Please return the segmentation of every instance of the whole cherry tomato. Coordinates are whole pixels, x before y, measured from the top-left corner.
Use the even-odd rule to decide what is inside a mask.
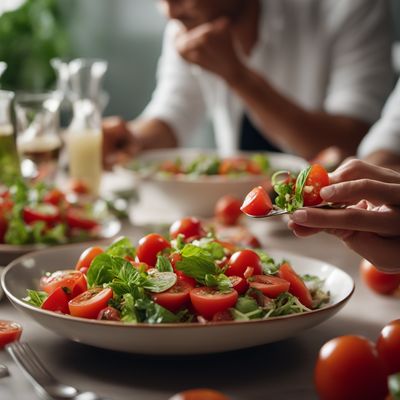
[[[171,226],[169,231],[171,239],[175,239],[179,234],[183,235],[186,240],[193,237],[202,237],[205,233],[204,229],[200,220],[194,217],[186,217],[181,219],[174,222]]]
[[[400,372],[400,318],[399,320],[395,320],[386,325],[381,331],[376,344],[377,349],[379,356],[382,361],[384,365],[385,370],[388,375],[395,373]]]
[[[158,234],[152,233],[140,239],[136,251],[136,257],[139,262],[143,262],[153,267],[156,265],[158,253],[165,249],[170,247],[170,243],[164,238]]]
[[[377,293],[381,294],[390,295],[399,288],[400,284],[400,274],[390,274],[379,271],[375,266],[365,259],[360,262],[360,271],[363,282],[371,289]]]
[[[228,263],[228,268],[225,275],[232,276],[236,276],[243,277],[245,272],[248,267],[253,268],[253,275],[260,275],[263,273],[262,268],[262,264],[260,258],[257,253],[249,249],[245,249],[236,252],[232,255]]]
[[[100,254],[104,253],[104,251],[101,247],[93,246],[95,247],[90,247],[88,248],[81,254],[75,267],[75,270],[78,270],[85,274],[89,268],[93,260]]]
[[[231,195],[225,195],[218,200],[216,204],[214,213],[216,220],[220,223],[224,225],[236,225],[241,215],[241,211],[240,209],[241,205],[241,201],[235,197]]]
[[[335,338],[324,344],[320,350],[315,369],[315,384],[320,400],[371,400],[384,399],[387,392],[387,387],[385,375],[383,371],[382,365],[375,347],[373,343],[364,337],[348,335]]]

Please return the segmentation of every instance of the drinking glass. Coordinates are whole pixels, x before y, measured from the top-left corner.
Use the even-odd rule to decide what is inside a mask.
[[[16,147],[14,131],[14,127],[12,123],[12,118],[11,113],[14,96],[14,92],[0,90],[0,185],[10,185],[16,178],[20,177],[20,166],[19,159]]]
[[[59,109],[62,98],[61,93],[55,91],[44,93],[22,93],[17,95],[15,105],[17,128],[17,147],[20,155],[22,175],[28,180],[41,181],[51,183],[55,178],[58,168],[58,161],[60,150],[62,146],[62,141],[59,134],[60,129],[59,122]]]

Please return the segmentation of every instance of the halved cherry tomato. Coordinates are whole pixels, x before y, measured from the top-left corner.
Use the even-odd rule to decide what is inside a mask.
[[[57,271],[48,276],[43,276],[40,280],[40,285],[41,289],[50,294],[60,287],[66,288],[70,294],[71,298],[76,296],[82,293],[87,290],[87,284],[85,275],[82,272],[74,270],[63,270],[61,271]]]
[[[321,165],[317,164],[312,164],[310,171],[305,183],[303,191],[303,202],[304,206],[311,206],[319,204],[322,202],[322,198],[320,196],[320,190],[324,187],[329,185],[329,177],[327,172]]]
[[[260,290],[262,293],[271,298],[275,298],[280,294],[288,291],[291,284],[287,281],[278,277],[269,275],[253,275],[249,280],[250,287]]]
[[[69,295],[68,295],[63,287],[58,287],[45,299],[41,307],[43,309],[57,312],[61,312],[65,314],[69,314],[69,310],[68,303],[70,299]]]
[[[217,221],[224,225],[236,225],[241,215],[241,211],[240,209],[241,205],[241,201],[235,197],[231,195],[225,195],[218,200],[216,204],[214,213]]]
[[[55,206],[51,204],[42,204],[33,208],[29,207],[25,207],[23,211],[23,218],[26,224],[32,224],[41,221],[46,223],[47,226],[53,226],[60,221],[60,213],[59,209]]]
[[[362,279],[367,286],[371,289],[377,293],[382,294],[389,295],[396,291],[400,286],[400,274],[388,274],[380,271],[372,264],[368,261],[364,259],[360,264],[360,271]]]
[[[68,302],[70,314],[74,316],[83,318],[96,319],[98,315],[101,310],[107,307],[108,301],[112,298],[113,294],[112,290],[109,288],[105,288],[97,287],[88,290]]]
[[[244,213],[250,216],[260,216],[268,214],[273,208],[272,202],[267,192],[262,186],[258,186],[253,189],[247,195],[240,209]]]
[[[44,195],[43,200],[46,203],[58,206],[65,201],[66,198],[64,193],[60,190],[57,188],[53,188]]]
[[[293,269],[288,263],[283,263],[280,267],[278,273],[279,277],[289,282],[290,283],[289,292],[298,298],[301,303],[308,308],[312,308],[312,298],[309,290],[302,279]]]
[[[152,294],[152,299],[158,304],[172,312],[175,313],[184,307],[188,305],[190,298],[190,292],[193,288],[193,286],[186,282],[181,280],[178,280],[175,285],[166,291],[161,293],[156,293]]]
[[[262,275],[262,264],[260,258],[257,253],[249,249],[245,249],[236,252],[232,255],[229,261],[227,270],[225,275],[232,276],[236,276],[243,277],[245,272],[248,267],[252,267],[254,275]]]
[[[198,389],[193,389],[181,392],[173,396],[170,400],[231,400],[222,393],[211,389],[200,388]]]
[[[170,243],[164,238],[158,234],[152,233],[140,239],[136,251],[136,257],[139,262],[143,262],[147,264],[152,267],[156,265],[158,253],[167,248],[170,248]]]
[[[66,212],[66,219],[67,225],[71,228],[75,228],[85,230],[91,230],[95,228],[99,225],[97,221],[87,216],[86,211],[80,208],[76,207],[71,207]]]
[[[395,373],[400,372],[400,318],[399,320],[395,320],[386,325],[381,331],[377,341],[376,346],[379,356],[383,363],[387,376]]]
[[[5,345],[12,342],[17,341],[21,337],[22,331],[22,326],[19,324],[15,322],[6,320],[0,320],[0,349],[4,348]]]
[[[242,277],[236,276],[229,276],[229,278],[232,284],[232,288],[238,292],[240,294],[242,294],[246,292],[249,287],[249,285],[246,279]]]
[[[335,338],[324,344],[320,350],[314,374],[316,387],[320,400],[329,400],[384,399],[387,392],[387,386],[381,363],[373,343],[364,337],[350,335]]]
[[[217,312],[221,312],[235,305],[238,297],[238,294],[235,289],[227,293],[220,291],[210,287],[201,287],[195,288],[190,291],[190,298],[193,306],[197,313],[198,313],[207,319],[211,319]]]
[[[200,220],[194,217],[186,217],[181,219],[174,222],[171,226],[169,231],[171,239],[175,239],[181,233],[184,237],[186,239],[193,237],[199,237],[203,236],[205,232],[203,228],[202,224]]]
[[[78,270],[85,274],[86,274],[93,260],[100,254],[104,253],[104,251],[102,248],[95,246],[86,249],[80,256],[75,267],[75,270]]]

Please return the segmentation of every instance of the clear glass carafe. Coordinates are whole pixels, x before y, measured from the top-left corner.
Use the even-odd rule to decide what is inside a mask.
[[[102,109],[101,102],[102,93],[101,88],[102,81],[107,68],[107,63],[103,60],[77,59],[69,62],[69,84],[68,86],[69,96],[73,106],[73,116],[66,135],[70,177],[74,180],[82,182],[86,185],[92,195],[98,195],[101,180],[102,170],[102,137],[101,114]]]
[[[20,164],[16,146],[14,127],[12,121],[11,113],[14,96],[14,92],[0,90],[0,186],[11,184],[15,179],[21,176],[20,171]]]
[[[62,96],[58,91],[43,93],[23,93],[17,94],[16,99],[15,106],[17,126],[17,147],[20,155],[22,175],[28,180],[41,181],[49,183],[53,182],[58,172],[58,161],[60,152],[62,145],[62,141],[60,136],[59,109]]]

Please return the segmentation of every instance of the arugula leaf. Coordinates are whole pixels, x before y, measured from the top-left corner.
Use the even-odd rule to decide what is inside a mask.
[[[135,248],[129,239],[129,238],[125,237],[121,237],[115,241],[106,249],[105,253],[114,256],[124,257],[128,256],[134,259],[136,254],[136,252]]]
[[[28,296],[23,299],[24,301],[28,302],[28,303],[40,308],[42,305],[44,301],[48,296],[46,292],[27,289]]]
[[[290,315],[290,314],[301,313],[306,312],[311,310],[302,304],[297,297],[288,292],[284,292],[279,295],[274,301],[274,307],[268,312],[264,318],[275,316]]]
[[[156,270],[154,273],[149,273],[146,282],[144,282],[143,287],[148,290],[154,293],[160,293],[165,291],[174,286],[177,280],[177,275],[173,272],[160,272]]]
[[[170,261],[167,257],[159,255],[157,256],[157,260],[155,268],[160,272],[173,272],[173,269]]]

